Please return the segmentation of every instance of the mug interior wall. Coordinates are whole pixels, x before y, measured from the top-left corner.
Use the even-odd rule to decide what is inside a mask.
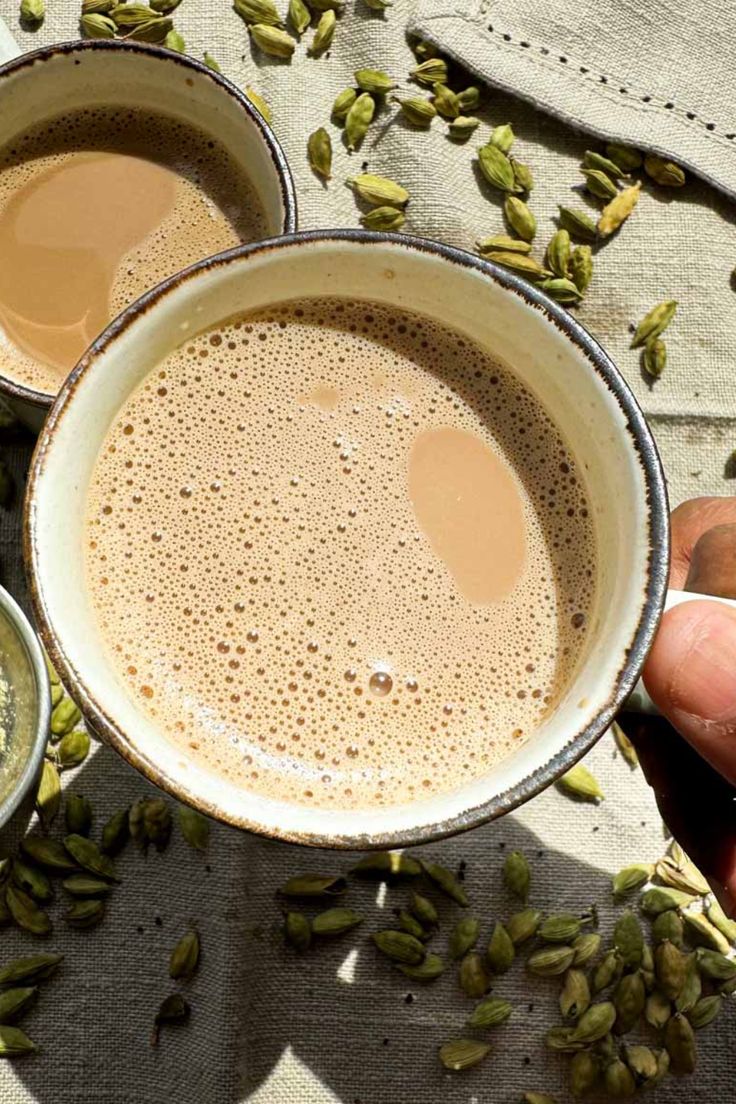
[[[328,834],[336,841],[407,836],[500,797],[553,760],[609,703],[641,617],[648,581],[648,514],[646,477],[623,409],[609,385],[592,370],[589,358],[544,312],[478,270],[402,244],[329,240],[292,243],[268,246],[229,263],[221,262],[186,278],[115,336],[79,379],[71,379],[52,417],[53,439],[43,436],[30,515],[33,531],[33,563],[45,613],[71,671],[78,671],[90,697],[116,724],[134,761],[162,772],[185,793],[236,822],[299,838]],[[409,806],[345,812],[299,808],[244,793],[186,758],[159,734],[122,685],[113,680],[99,644],[83,578],[83,515],[85,490],[98,449],[122,402],[149,370],[186,337],[239,312],[299,297],[327,295],[382,301],[432,316],[472,338],[510,367],[539,398],[561,430],[585,474],[594,514],[599,553],[599,580],[591,643],[560,705],[523,748],[482,777],[452,793]]]

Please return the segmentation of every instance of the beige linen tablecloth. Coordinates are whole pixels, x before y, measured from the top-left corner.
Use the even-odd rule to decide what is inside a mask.
[[[593,285],[578,315],[617,361],[647,413],[661,449],[673,504],[692,494],[731,492],[726,459],[736,444],[734,353],[736,298],[730,279],[736,256],[733,206],[722,192],[734,191],[734,155],[727,135],[734,128],[733,3],[609,3],[482,3],[474,10],[423,0],[416,12],[403,0],[382,16],[351,0],[328,57],[311,59],[300,45],[291,64],[253,56],[244,26],[227,5],[185,0],[175,18],[193,56],[211,52],[231,79],[257,88],[273,106],[274,128],[292,165],[299,196],[301,228],[357,225],[358,212],[343,179],[362,164],[400,180],[412,193],[406,229],[472,249],[476,237],[502,231],[501,207],[481,193],[472,166],[475,149],[493,124],[512,122],[518,137],[515,153],[535,170],[533,205],[544,241],[559,202],[580,206],[578,162],[590,140],[526,101],[535,100],[598,132],[635,136],[694,165],[724,191],[693,179],[681,193],[647,188],[629,225],[597,255]],[[260,1104],[512,1104],[524,1089],[545,1089],[563,1101],[563,1064],[543,1050],[542,1034],[554,1015],[557,987],[540,981],[531,988],[519,968],[495,987],[516,1004],[514,1019],[495,1034],[493,1058],[465,1077],[441,1073],[436,1045],[461,1032],[468,1007],[449,976],[425,990],[414,987],[378,960],[363,936],[328,945],[298,959],[282,951],[273,892],[287,876],[302,869],[346,869],[349,857],[302,851],[214,826],[208,855],[194,854],[177,835],[165,854],[125,852],[119,863],[123,884],[115,893],[101,929],[69,932],[60,921],[51,942],[68,956],[59,975],[45,987],[26,1025],[44,1053],[0,1070],[0,1101],[227,1104],[248,1100]],[[608,928],[609,873],[631,861],[658,858],[665,837],[643,775],[629,770],[606,737],[589,758],[607,793],[600,808],[574,805],[553,789],[498,823],[424,850],[452,867],[465,859],[467,886],[488,935],[492,921],[513,911],[499,878],[504,849],[522,847],[533,861],[536,904],[578,910],[597,900]],[[491,88],[484,103],[478,141],[454,146],[438,119],[429,133],[417,133],[383,113],[358,155],[348,156],[334,128],[334,180],[326,187],[307,169],[305,145],[308,132],[329,122],[330,104],[358,66],[380,66],[404,82],[412,60],[403,32],[411,19],[502,86],[519,88],[525,101]],[[733,1101],[736,1018],[732,1013],[702,1035],[699,1073],[691,1080],[670,1079],[657,1096],[662,1102]],[[194,1011],[189,1026],[167,1032],[156,1051],[147,1044],[152,1012],[171,987],[167,975],[168,951],[191,923],[201,929],[202,969],[186,989]],[[66,783],[92,798],[99,822],[147,788],[111,751],[101,748]],[[665,377],[651,386],[629,346],[629,326],[664,297],[682,304],[667,339],[671,359]],[[77,8],[73,0],[52,0],[41,31],[17,34],[25,49],[75,37]],[[0,581],[23,600],[18,510],[0,518]],[[651,99],[643,127],[621,91],[610,101],[591,95],[585,69]],[[30,456],[30,437],[0,444],[21,476]],[[370,887],[351,893],[377,929],[381,907]],[[32,940],[13,930],[3,933],[3,958],[28,951]],[[563,61],[547,70],[538,59],[557,55],[575,62],[577,78],[559,76]],[[549,50],[527,66],[525,41]],[[0,13],[17,29],[15,4],[1,0]],[[468,33],[468,14],[497,30]],[[686,117],[662,127],[661,115],[674,111]]]

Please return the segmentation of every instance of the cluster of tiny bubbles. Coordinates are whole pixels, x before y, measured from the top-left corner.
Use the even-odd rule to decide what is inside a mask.
[[[152,160],[177,176],[176,204],[168,217],[122,259],[110,293],[110,318],[149,288],[202,257],[244,242],[262,239],[268,232],[267,218],[253,185],[225,147],[193,126],[166,114],[107,106],[89,106],[46,119],[18,135],[0,150],[0,210],[25,187],[34,185],[51,172],[90,154],[116,154]],[[22,356],[23,383],[41,390],[57,391],[59,380],[49,368],[27,356]],[[145,196],[133,196],[130,202],[145,202]],[[12,349],[13,359],[19,360],[19,350]],[[114,211],[115,218],[124,218],[124,212]],[[0,364],[5,359],[0,349]]]
[[[89,585],[111,661],[143,709],[190,755],[249,791],[326,808],[367,807],[419,800],[479,777],[527,738],[559,696],[582,649],[595,586],[595,540],[586,498],[573,458],[537,400],[472,342],[424,317],[373,304],[330,299],[292,302],[226,323],[189,341],[152,371],[127,402],[100,451],[89,496],[86,538]],[[419,431],[447,424],[474,432],[517,472],[528,548],[517,586],[494,606],[468,603],[419,528],[406,487],[409,450]]]

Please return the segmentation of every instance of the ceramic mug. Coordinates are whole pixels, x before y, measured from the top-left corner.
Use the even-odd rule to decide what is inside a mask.
[[[592,337],[566,312],[528,283],[466,252],[404,235],[374,235],[359,230],[301,233],[242,248],[203,261],[158,286],[119,316],[89,349],[67,381],[43,429],[31,469],[26,506],[25,550],[38,624],[52,659],[93,727],[150,780],[213,817],[259,833],[308,844],[355,848],[405,845],[460,831],[506,812],[538,792],[574,763],[608,726],[634,686],[656,630],[665,598],[668,564],[669,522],[665,486],[656,448],[639,407],[614,365]],[[237,314],[299,298],[328,296],[383,303],[426,315],[467,336],[512,369],[550,414],[577,460],[586,482],[599,546],[599,579],[587,646],[566,692],[528,741],[482,776],[454,790],[407,805],[347,810],[313,808],[248,793],[175,748],[109,669],[85,582],[83,548],[85,493],[100,446],[122,405],[144,376],[187,337]]]
[[[30,126],[85,106],[116,106],[164,112],[197,128],[224,146],[251,181],[266,214],[268,237],[296,229],[296,200],[290,171],[283,153],[269,126],[240,89],[193,58],[157,47],[116,40],[91,40],[57,45],[20,56],[0,67],[0,148]],[[56,396],[29,388],[23,381],[0,374],[0,394],[16,414],[33,429],[38,429]],[[0,36],[0,62],[11,49],[12,37]]]

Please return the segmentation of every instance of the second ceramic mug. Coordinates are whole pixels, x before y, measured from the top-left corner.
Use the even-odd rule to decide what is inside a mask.
[[[338,847],[397,846],[463,830],[505,812],[532,796],[567,768],[601,735],[634,685],[656,630],[666,590],[669,525],[665,487],[657,453],[640,409],[614,366],[594,340],[566,313],[529,284],[462,251],[406,236],[374,235],[359,231],[327,231],[294,235],[235,250],[196,265],[164,283],[125,311],[90,348],[66,383],[42,433],[32,467],[27,498],[26,553],[37,617],[47,646],[70,691],[98,732],[150,779],[206,813],[246,829],[297,842]],[[329,296],[383,303],[429,316],[472,339],[508,366],[539,399],[560,430],[584,474],[597,532],[599,579],[587,647],[565,693],[528,742],[482,776],[452,791],[409,804],[349,810],[311,808],[246,792],[170,743],[108,667],[85,582],[83,542],[86,489],[97,454],[109,427],[135,386],[185,337],[240,313],[295,299]],[[359,586],[360,565],[351,565]]]
[[[94,40],[62,44],[19,56],[0,68],[0,148],[32,125],[82,107],[109,106],[161,112],[185,122],[217,140],[228,151],[251,182],[261,202],[270,236],[296,229],[296,201],[292,179],[285,157],[271,130],[243,92],[233,84],[192,58],[159,48],[123,41]],[[0,394],[22,420],[37,430],[56,396],[31,389],[18,379],[0,375]],[[0,51],[8,48],[5,40],[0,40]]]

